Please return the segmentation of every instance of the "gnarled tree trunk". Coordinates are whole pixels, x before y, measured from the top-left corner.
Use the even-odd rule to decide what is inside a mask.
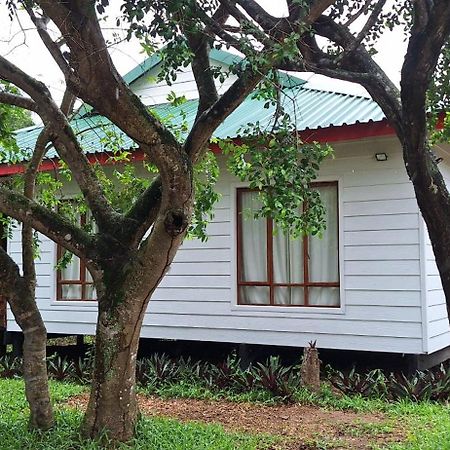
[[[108,288],[104,298],[99,298],[99,312],[97,326],[95,352],[95,362],[89,403],[82,427],[82,431],[85,436],[94,437],[101,435],[105,430],[110,438],[120,441],[128,441],[134,434],[134,430],[138,415],[138,409],[135,388],[136,357],[138,348],[140,330],[147,302],[143,299],[134,299],[135,305],[125,302],[115,307],[104,307],[111,302]],[[140,308],[135,307],[138,303]]]
[[[29,426],[33,429],[47,430],[54,425],[54,418],[53,411],[50,399],[46,361],[47,332],[41,316],[36,304],[34,296],[29,290],[24,280],[20,277],[17,281],[9,302],[16,321],[24,333],[23,354],[23,373],[25,385],[25,393],[30,409],[30,415]]]
[[[24,344],[23,348],[25,392],[30,408],[30,419],[29,423],[31,428],[46,430],[52,427],[54,423],[54,417],[49,394],[46,361],[46,330],[34,298],[34,288],[20,275],[18,266],[7,254],[4,250],[0,248],[0,265],[1,269],[0,278],[0,287],[7,298],[16,321],[24,333]]]
[[[105,261],[103,270],[93,270],[92,274],[96,284],[99,311],[97,323],[94,371],[89,402],[82,426],[82,434],[88,437],[97,437],[105,433],[111,439],[118,441],[128,441],[133,437],[138,416],[135,372],[140,333],[147,306],[151,296],[166,273],[184,237],[191,213],[193,199],[191,182],[188,178],[183,193],[162,206],[157,220],[151,234],[139,250],[131,251],[125,248],[112,250],[104,257]],[[173,209],[173,205],[179,202],[182,207]]]

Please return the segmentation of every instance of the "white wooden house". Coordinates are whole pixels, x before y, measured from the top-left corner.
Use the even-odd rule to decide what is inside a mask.
[[[218,189],[222,196],[208,229],[209,241],[186,240],[166,276],[152,298],[142,328],[141,337],[304,347],[313,339],[322,348],[435,356],[434,362],[444,358],[450,345],[450,332],[443,291],[425,226],[416,202],[412,186],[405,171],[399,142],[376,104],[367,98],[314,89],[298,78],[282,76],[296,98],[297,127],[304,139],[330,142],[336,155],[323,164],[317,186],[328,209],[328,228],[323,239],[314,238],[292,242],[282,236],[270,238],[270,224],[245,219],[239,211],[252,205],[254,198],[244,185],[227,173],[224,156],[218,155],[222,168]],[[97,308],[89,275],[74,262],[64,273],[56,273],[57,245],[42,236],[41,255],[37,263],[38,284],[37,300],[49,333],[78,334],[94,334]],[[172,86],[154,80],[161,60],[155,55],[127,74],[126,79],[134,91],[149,105],[154,105],[159,114],[177,115],[177,109],[163,104],[170,90],[191,100],[181,107],[191,120],[195,114],[196,89],[190,69],[183,71]],[[259,100],[249,99],[215,132],[218,137],[235,137],[241,124],[256,120],[267,121],[273,111],[263,108]],[[97,134],[87,130],[83,141],[90,158],[106,163],[107,159],[102,151],[100,129]],[[92,128],[92,121],[103,121],[82,107],[76,126],[80,130]],[[19,132],[18,139],[20,146],[32,146],[40,127],[32,127]],[[16,231],[8,243],[8,252],[19,264],[21,259],[20,232]],[[238,57],[216,50],[212,54],[212,63],[223,68]],[[450,181],[450,153],[441,147],[437,151],[443,159],[439,167]],[[1,165],[0,174],[5,176],[20,170],[19,166]],[[8,312],[7,331],[19,331],[18,326]],[[55,165],[50,159],[42,165],[42,170],[49,170]],[[234,80],[231,76],[220,88],[224,89]],[[67,186],[67,193],[74,192],[74,186]],[[125,136],[124,145],[131,145]]]

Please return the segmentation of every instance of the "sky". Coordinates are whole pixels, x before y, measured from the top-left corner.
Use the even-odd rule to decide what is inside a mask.
[[[55,99],[59,100],[62,96],[64,89],[64,81],[61,73],[39,38],[30,21],[25,13],[19,13],[19,20],[9,20],[5,3],[0,2],[0,54],[10,60],[24,71],[46,83],[50,89]],[[395,83],[399,84],[401,65],[406,48],[402,33],[398,30],[384,34],[377,45],[379,53],[375,56],[376,60]],[[143,61],[146,57],[137,41],[127,42],[111,45],[110,50],[114,62],[120,73],[124,74]],[[361,95],[368,95],[362,87],[337,80],[333,80],[314,74],[301,74],[301,77],[309,82],[311,87]],[[114,18],[119,11],[121,0],[110,0],[110,4],[108,17],[103,20],[103,28],[107,41],[114,41],[124,37],[124,31],[117,29]],[[285,12],[282,2],[270,0],[259,0],[260,4],[272,14],[282,16]]]

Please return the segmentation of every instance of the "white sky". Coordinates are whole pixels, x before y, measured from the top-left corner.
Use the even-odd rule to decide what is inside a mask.
[[[0,6],[0,53],[26,72],[46,83],[56,99],[60,99],[64,89],[64,81],[61,73],[39,38],[30,21],[25,13],[20,13],[20,26],[17,20],[9,21],[6,5],[2,2]],[[400,78],[400,70],[406,48],[401,31],[387,32],[380,40],[377,46],[379,52],[375,59],[397,85]],[[138,41],[124,42],[111,46],[111,52],[113,60],[120,73],[124,74],[145,59],[146,55],[142,53]],[[360,94],[365,94],[364,89],[356,85],[312,74],[301,74],[300,76],[310,82],[310,86],[336,91]],[[123,36],[123,31],[117,30],[114,18],[119,10],[121,0],[110,0],[110,6],[107,10],[111,19],[104,19],[104,30],[107,40],[113,40],[113,33]],[[284,11],[279,1],[267,0],[260,0],[261,4],[271,13],[275,15],[283,15]]]

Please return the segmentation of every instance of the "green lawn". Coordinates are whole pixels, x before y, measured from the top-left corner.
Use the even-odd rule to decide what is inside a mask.
[[[359,397],[336,397],[326,388],[319,397],[304,393],[297,396],[297,400],[303,403],[313,403],[323,408],[336,409],[349,409],[360,412],[383,412],[386,420],[379,424],[368,424],[363,421],[341,431],[347,435],[366,436],[368,441],[379,433],[389,433],[399,425],[406,435],[406,441],[400,444],[391,444],[382,448],[386,450],[450,450],[450,409],[448,405],[428,403],[414,403],[407,401],[389,404],[380,400],[366,400]],[[27,427],[27,405],[23,392],[23,381],[16,379],[0,379],[0,450],[90,450],[101,448],[97,442],[82,440],[77,432],[81,417],[81,412],[63,406],[65,400],[72,396],[84,392],[87,388],[75,384],[58,382],[51,382],[52,397],[55,403],[58,426],[48,433],[28,432]],[[195,423],[184,424],[168,419],[142,418],[139,423],[137,437],[129,446],[123,445],[116,448],[124,449],[175,450],[203,449],[240,450],[275,449],[282,439],[277,437],[226,432],[220,425],[206,425]],[[307,441],[311,449],[326,450],[341,448],[338,441],[322,436]],[[164,396],[184,396],[174,388],[172,392],[166,391]],[[184,393],[191,397],[196,396],[194,391]],[[212,397],[198,392],[200,397]],[[373,445],[374,450],[381,448]]]
[[[27,406],[23,392],[23,382],[20,380],[0,379],[0,450],[92,450],[101,448],[97,442],[88,440],[82,440],[76,431],[80,423],[81,417],[80,413],[72,409],[63,408],[59,404],[71,396],[81,393],[86,389],[74,384],[51,382],[52,397],[56,405],[57,427],[49,433],[27,432]],[[275,438],[256,436],[225,432],[221,426],[216,426],[196,424],[182,424],[174,420],[143,418],[139,424],[137,437],[129,446],[123,445],[116,448],[123,449],[170,450],[208,449],[239,450],[252,450],[270,448],[276,440]]]

